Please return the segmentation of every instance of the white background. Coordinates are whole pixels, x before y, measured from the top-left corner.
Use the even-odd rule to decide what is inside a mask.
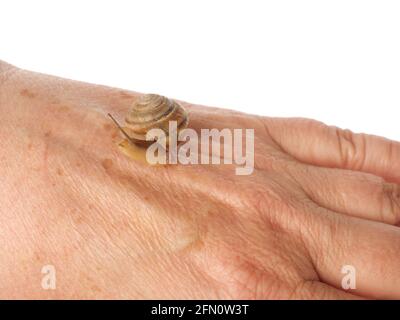
[[[337,0],[293,1],[174,0],[146,1],[117,0],[43,1],[0,1],[0,58],[21,67],[70,78],[145,92],[154,92],[196,103],[229,108],[252,113],[275,116],[299,116],[315,118],[330,124],[381,135],[400,140],[399,116],[400,102],[400,1]]]

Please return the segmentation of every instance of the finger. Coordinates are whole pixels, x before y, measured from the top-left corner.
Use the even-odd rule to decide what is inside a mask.
[[[400,182],[400,143],[376,136],[361,134],[356,134],[348,130],[343,130],[336,127],[329,126],[317,121],[306,119],[266,119],[266,124],[273,139],[288,153],[303,162],[320,166],[356,170],[371,173],[382,177],[390,181],[395,181]]]
[[[304,240],[310,250],[311,257],[320,280],[337,288],[342,288],[343,282],[350,280],[355,287],[351,292],[365,297],[383,299],[400,299],[400,254],[400,231],[398,227],[372,221],[341,215],[320,207],[318,214],[314,215],[311,230],[304,230]],[[352,271],[348,271],[349,265]]]
[[[287,172],[299,183],[308,196],[315,202],[321,206],[336,212],[395,225],[400,223],[400,184],[386,182],[383,178],[369,174],[358,172],[338,169],[322,168],[305,165],[295,166],[296,171],[289,168]]]

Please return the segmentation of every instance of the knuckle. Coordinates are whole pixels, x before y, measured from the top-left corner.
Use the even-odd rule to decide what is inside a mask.
[[[355,134],[350,130],[333,127],[335,137],[336,137],[340,160],[344,167],[355,170],[361,170],[364,166],[366,158],[366,144],[367,136],[364,134]]]
[[[310,243],[309,248],[317,269],[332,264],[339,257],[343,256],[344,252],[348,249],[348,244],[350,236],[345,220],[342,215],[332,215],[324,209],[321,208],[315,217],[314,226],[311,233],[312,237],[308,237]],[[323,248],[331,248],[331,250],[323,250]]]
[[[286,257],[271,246],[267,246],[263,249],[274,262],[259,257],[255,258],[247,254],[248,249],[238,243],[227,245],[226,243],[215,253],[215,259],[211,259],[211,270],[215,270],[210,273],[212,279],[218,279],[218,286],[219,297],[225,299],[276,299],[291,293],[292,283],[301,280],[297,269],[287,263]],[[278,264],[285,267],[281,269],[275,267]],[[223,274],[219,273],[223,269]]]
[[[393,183],[383,182],[382,185],[381,209],[382,220],[388,223],[396,225],[400,223],[400,185]]]
[[[303,209],[300,192],[298,192],[290,185],[288,181],[278,181],[270,177],[270,179],[262,184],[255,183],[249,190],[243,192],[242,197],[245,207],[255,213],[255,217],[261,218],[263,222],[268,224],[272,229],[279,229],[286,228],[289,224],[293,226],[298,217],[303,214],[302,208]],[[292,187],[292,192],[288,193],[288,189]]]
[[[253,183],[252,187],[242,192],[242,199],[246,206],[248,206],[257,212],[261,213],[265,213],[269,211],[273,207],[273,203],[280,200],[280,196],[278,192],[272,188],[267,185],[263,185],[259,183]]]

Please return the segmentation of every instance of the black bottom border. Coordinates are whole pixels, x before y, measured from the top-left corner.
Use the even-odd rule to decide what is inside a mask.
[[[261,317],[265,319],[291,315],[311,317],[315,316],[319,318],[326,316],[339,319],[353,316],[358,318],[365,315],[369,317],[381,317],[390,312],[397,315],[400,305],[400,301],[244,301],[240,300],[236,301],[194,300],[144,300],[120,301],[113,300],[109,301],[0,301],[0,310],[10,312],[15,315],[22,313],[32,315],[37,314],[43,317],[56,319],[60,316],[68,317],[101,315],[111,317],[122,316],[129,319],[257,319]]]

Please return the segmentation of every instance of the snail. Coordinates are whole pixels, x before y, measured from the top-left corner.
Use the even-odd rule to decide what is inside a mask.
[[[111,114],[108,114],[122,133],[126,138],[130,144],[141,146],[148,146],[155,141],[146,141],[146,135],[148,131],[155,128],[164,130],[167,139],[170,133],[169,130],[169,121],[177,121],[177,132],[187,127],[188,123],[188,115],[185,109],[176,101],[160,95],[154,94],[144,94],[134,102],[125,119],[126,125],[125,127],[121,127]]]

